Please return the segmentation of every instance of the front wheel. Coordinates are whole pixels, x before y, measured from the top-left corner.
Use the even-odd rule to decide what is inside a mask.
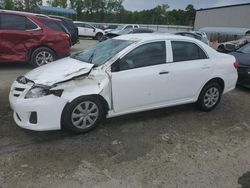
[[[100,41],[103,35],[102,33],[97,33],[95,37],[96,40]]]
[[[102,105],[101,101],[94,97],[88,96],[84,96],[86,97],[80,97],[74,100],[66,106],[63,112],[62,117],[62,126],[67,129],[76,133],[83,133],[88,132],[92,130],[98,126],[103,118],[104,114],[103,106]]]
[[[215,83],[210,83],[205,86],[202,90],[198,99],[197,104],[199,108],[203,111],[210,111],[214,109],[219,103],[221,98],[222,93],[222,89],[220,85],[218,83],[214,82]]]

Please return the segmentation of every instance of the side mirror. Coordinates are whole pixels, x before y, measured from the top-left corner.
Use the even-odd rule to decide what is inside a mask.
[[[119,72],[120,70],[120,64],[121,60],[119,59],[111,65],[111,72]]]
[[[93,31],[94,32],[97,30],[94,28]]]

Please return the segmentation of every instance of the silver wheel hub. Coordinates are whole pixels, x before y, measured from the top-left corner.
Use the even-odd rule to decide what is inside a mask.
[[[219,99],[220,93],[218,89],[219,88],[214,87],[210,87],[212,88],[209,88],[206,92],[204,96],[204,103],[206,107],[210,108],[217,104],[217,103]]]
[[[51,53],[50,53],[46,51],[43,51],[39,52],[36,56],[36,64],[40,66],[48,63],[52,62],[54,59]]]
[[[81,129],[85,129],[90,127],[94,125],[99,116],[99,111],[98,107],[94,102],[88,101],[84,101],[76,106],[72,112],[71,119],[72,122],[74,126]]]

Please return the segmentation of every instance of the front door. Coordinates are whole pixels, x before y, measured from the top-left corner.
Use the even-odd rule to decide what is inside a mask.
[[[112,65],[111,70],[113,106],[116,113],[120,113],[128,111],[138,110],[152,106],[164,102],[167,94],[167,90],[166,88],[168,72],[165,70],[167,65],[166,60],[166,45],[165,41],[161,41],[157,42],[154,42],[141,45],[130,52]]]

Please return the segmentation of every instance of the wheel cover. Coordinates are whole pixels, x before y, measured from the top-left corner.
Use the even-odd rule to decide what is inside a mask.
[[[76,106],[72,112],[71,116],[71,120],[74,126],[81,129],[85,129],[90,127],[94,125],[99,116],[99,109],[97,105],[94,102],[90,101],[84,101]]]
[[[46,51],[42,51],[40,52],[36,55],[36,59],[35,60],[37,65],[39,66],[52,62],[54,60],[53,56],[50,52]]]
[[[215,105],[216,105],[219,99],[220,95],[219,89],[215,87],[210,87],[212,88],[209,88],[206,92],[204,96],[204,103],[207,108],[211,108]]]

